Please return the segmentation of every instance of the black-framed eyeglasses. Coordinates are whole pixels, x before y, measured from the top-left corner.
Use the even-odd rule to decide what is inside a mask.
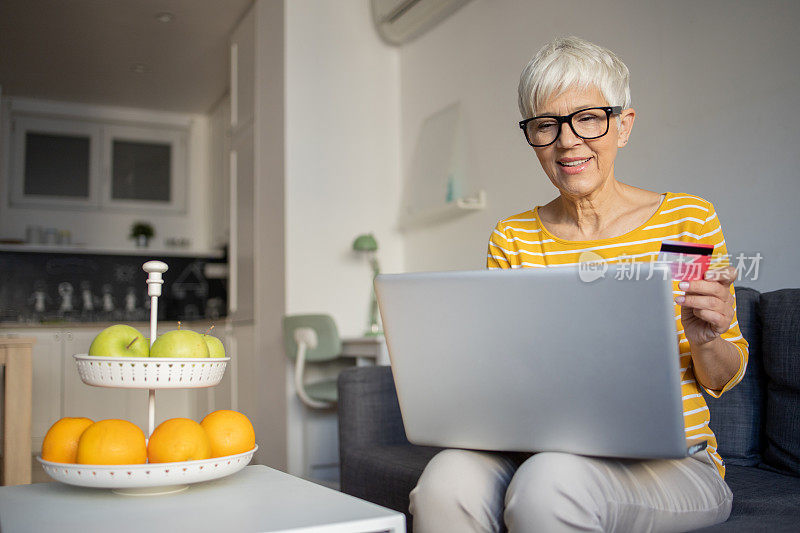
[[[565,116],[547,115],[537,116],[520,121],[519,125],[523,132],[528,143],[533,147],[545,147],[555,142],[561,133],[563,123],[568,123],[572,131],[577,137],[590,140],[604,136],[609,130],[610,115],[621,114],[622,106],[607,106],[582,109]]]

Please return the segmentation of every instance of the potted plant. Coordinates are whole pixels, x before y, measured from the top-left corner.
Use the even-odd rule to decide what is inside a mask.
[[[154,229],[152,225],[146,222],[136,222],[132,225],[129,238],[136,239],[136,247],[147,247],[151,238],[155,235]]]

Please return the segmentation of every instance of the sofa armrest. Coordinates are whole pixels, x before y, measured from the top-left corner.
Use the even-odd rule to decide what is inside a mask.
[[[408,444],[406,437],[391,370],[389,366],[350,367],[341,372],[338,379],[338,412],[340,453],[344,454],[351,450],[367,446]]]

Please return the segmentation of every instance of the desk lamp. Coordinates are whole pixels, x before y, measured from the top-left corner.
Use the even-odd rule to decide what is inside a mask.
[[[375,278],[380,272],[376,254],[378,247],[375,237],[371,234],[362,234],[356,238],[353,244],[353,250],[357,252],[366,254],[373,271],[373,283]],[[373,286],[371,290],[371,295],[368,328],[364,335],[368,336],[377,336],[382,335],[378,321],[378,310],[377,301]]]

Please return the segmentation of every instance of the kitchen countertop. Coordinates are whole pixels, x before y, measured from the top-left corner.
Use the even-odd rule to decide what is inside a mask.
[[[129,325],[137,329],[145,330],[149,330],[150,322],[139,321],[131,322],[122,321],[114,322],[81,322],[62,321],[58,322],[31,323],[21,322],[0,322],[0,333],[4,330],[37,329],[91,328],[96,329],[119,324]],[[216,320],[206,319],[187,321],[181,321],[182,326],[195,330],[207,328],[214,324],[216,330],[224,328],[227,323],[227,317],[222,317]],[[171,325],[177,328],[177,321],[159,320],[158,326]]]

